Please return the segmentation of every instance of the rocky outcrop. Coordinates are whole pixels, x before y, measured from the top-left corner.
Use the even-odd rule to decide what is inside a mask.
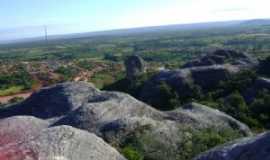
[[[96,160],[126,160],[118,152],[107,144],[100,138],[99,138],[93,134],[70,127],[66,126],[60,126],[58,127],[50,128],[42,130],[38,135],[29,138],[22,141],[17,141],[12,143],[8,143],[0,146],[0,159],[3,160],[59,160]]]
[[[218,85],[221,81],[225,81],[229,79],[233,75],[239,72],[241,69],[236,66],[230,65],[212,65],[214,66],[196,67],[189,68],[171,71],[169,70],[162,71],[155,75],[149,80],[145,84],[142,90],[140,95],[140,99],[145,102],[154,102],[160,98],[160,94],[158,90],[158,86],[162,83],[160,82],[165,82],[172,88],[182,97],[188,97],[197,92],[195,89],[196,86],[204,90],[212,89]],[[152,103],[155,104],[157,103]]]
[[[218,50],[213,53],[206,55],[193,61],[191,61],[185,64],[182,69],[171,71],[173,70],[165,70],[158,73],[148,80],[145,84],[142,90],[139,98],[143,101],[152,104],[158,104],[159,102],[155,100],[159,100],[162,94],[158,91],[159,85],[163,82],[169,85],[173,90],[177,92],[180,97],[194,97],[194,93],[198,93],[198,89],[202,89],[202,91],[207,91],[213,89],[219,85],[221,81],[225,81],[230,79],[234,75],[241,71],[249,69],[254,67],[258,65],[258,60],[247,54],[231,50]],[[157,107],[163,107],[162,105]]]
[[[185,68],[196,67],[203,66],[220,65],[225,64],[240,65],[249,66],[251,67],[255,65],[258,65],[258,61],[247,53],[243,53],[232,50],[218,50],[210,54],[208,54],[204,56],[189,62],[182,66]]]
[[[101,92],[99,98],[90,99],[88,104],[84,104],[82,107],[66,116],[53,125],[70,125],[74,127],[93,132],[102,137],[111,144],[120,146],[125,145],[129,145],[127,141],[131,138],[142,144],[145,156],[151,159],[170,160],[174,160],[176,155],[183,153],[179,153],[179,144],[184,143],[183,135],[187,132],[191,134],[194,131],[206,128],[213,128],[214,130],[221,131],[224,129],[234,131],[241,136],[251,135],[249,128],[245,125],[229,116],[228,116],[223,113],[195,103],[171,112],[160,112],[143,103],[136,100],[128,95],[119,93],[110,93],[108,98],[108,92]]]
[[[126,72],[126,77],[127,79],[131,79],[145,72],[145,64],[142,58],[138,56],[134,55],[129,57],[128,57],[125,62]]]
[[[247,138],[239,140],[226,144],[226,145],[215,148],[201,155],[194,159],[195,160],[269,160],[270,158],[270,134],[269,132],[256,136],[258,137]]]
[[[25,141],[31,137],[36,135],[39,134],[40,131],[48,127],[49,125],[49,123],[48,122],[34,117],[28,116],[18,116],[14,117],[10,117],[5,119],[0,120],[0,146],[2,146],[11,143],[16,143],[20,142]]]
[[[201,88],[206,89],[217,86],[219,83],[219,82],[227,80],[234,74],[238,73],[240,70],[241,69],[236,66],[230,65],[213,65],[215,66],[200,67],[190,68],[191,73],[194,83],[195,84],[200,86]]]
[[[35,93],[29,98],[17,105],[12,106],[5,109],[1,110],[0,115],[1,118],[17,115],[29,115],[45,119],[59,117],[64,115],[78,108],[86,101],[89,96],[93,95],[98,91],[90,83],[82,82],[74,83],[69,82],[62,84],[58,84],[50,87],[44,88],[39,91]]]
[[[229,131],[237,137],[242,137],[251,134],[249,128],[243,124],[219,111],[194,103],[181,107],[175,111],[165,112],[159,111],[144,103],[124,93],[101,91],[88,84],[79,82],[59,84],[36,93],[24,102],[11,107],[11,109],[0,110],[0,115],[4,116],[11,115],[29,115],[38,117],[44,119],[42,120],[31,117],[10,117],[6,119],[2,119],[0,123],[1,130],[6,131],[1,135],[6,135],[12,132],[16,132],[16,126],[21,125],[20,133],[16,134],[12,137],[25,137],[6,144],[1,149],[5,151],[7,146],[7,152],[1,152],[0,153],[13,153],[18,151],[9,148],[10,144],[14,145],[18,148],[27,149],[22,152],[32,155],[39,156],[41,160],[45,156],[54,158],[58,156],[68,159],[95,159],[121,159],[120,155],[103,142],[93,135],[88,133],[94,133],[110,144],[120,149],[126,146],[134,145],[130,140],[137,142],[134,144],[140,144],[140,149],[145,158],[151,159],[168,160],[174,160],[178,156],[184,156],[181,147],[186,144],[186,140],[192,140],[192,135],[205,129],[210,129],[215,132],[219,133],[225,130]],[[71,126],[82,130],[78,130],[68,127],[58,127],[63,125]],[[30,130],[25,136],[19,134],[24,134],[24,129],[28,130],[29,126]],[[24,123],[29,119],[31,127]],[[48,123],[52,127],[56,127],[47,129]],[[16,123],[16,124],[2,125],[9,123]],[[17,125],[18,119],[22,119]],[[48,100],[47,96],[51,97]],[[3,157],[8,155],[3,154]],[[34,137],[33,139],[28,137]]]
[[[206,128],[211,126],[216,128],[223,129],[222,127],[227,128],[232,128],[237,130],[242,134],[246,136],[248,136],[252,135],[252,134],[247,126],[237,120],[218,110],[212,109],[204,105],[203,105],[196,103],[191,103],[183,106],[173,111],[167,112],[170,116],[171,118],[177,120],[175,121],[179,121],[178,117],[179,118],[181,123],[189,124],[198,125],[198,128],[202,127]],[[182,118],[185,117],[187,118]]]

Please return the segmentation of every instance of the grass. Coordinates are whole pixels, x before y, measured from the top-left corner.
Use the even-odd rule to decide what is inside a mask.
[[[94,77],[91,78],[90,82],[92,82],[96,87],[100,89],[104,87],[106,85],[113,83],[114,79],[111,75],[99,73],[97,74],[95,74]]]
[[[22,91],[23,91],[24,87],[22,86],[13,86],[11,87],[6,89],[0,90],[0,96],[7,96],[19,93]]]

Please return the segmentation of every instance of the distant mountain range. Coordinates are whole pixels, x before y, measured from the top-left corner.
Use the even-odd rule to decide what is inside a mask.
[[[50,41],[51,40],[71,39],[74,38],[83,38],[99,36],[116,36],[131,35],[147,33],[151,33],[165,31],[170,31],[189,30],[206,29],[217,28],[245,26],[258,25],[270,25],[270,19],[253,19],[251,20],[241,20],[231,21],[211,22],[199,23],[187,24],[167,25],[161,26],[143,27],[137,28],[123,29],[119,29],[106,31],[90,32],[82,33],[78,33],[59,35],[51,35],[48,37]],[[44,40],[44,37],[36,37],[32,38],[22,38],[24,39],[17,38],[7,40],[1,39],[0,40],[0,44],[21,43],[39,41]]]

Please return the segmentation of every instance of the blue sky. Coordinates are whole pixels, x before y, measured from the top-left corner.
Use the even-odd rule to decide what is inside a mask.
[[[43,31],[43,25],[48,25],[49,34],[61,34],[94,31],[147,26],[201,22],[245,19],[262,18],[270,18],[269,0],[0,0],[0,17],[2,21],[0,25],[0,40],[7,39],[12,39],[30,37],[42,35]]]

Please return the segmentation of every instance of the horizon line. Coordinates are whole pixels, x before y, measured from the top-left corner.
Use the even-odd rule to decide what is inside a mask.
[[[223,20],[217,21],[219,20],[207,21],[196,22],[186,23],[177,23],[171,24],[155,25],[130,27],[120,28],[122,27],[109,29],[101,30],[97,30],[81,32],[77,32],[54,34],[49,35],[49,26],[51,25],[46,25],[47,27],[48,33],[48,41],[50,37],[65,36],[69,36],[83,34],[98,33],[102,33],[118,31],[126,31],[131,30],[148,28],[148,29],[152,28],[161,27],[174,26],[181,25],[185,26],[186,25],[191,25],[202,24],[213,23],[232,22],[250,21],[255,20],[270,20],[270,18],[250,18],[252,19],[247,19],[229,20]],[[15,43],[24,43],[21,41],[28,41],[30,42],[35,40],[41,40],[44,36],[40,35],[42,36],[33,36],[21,38],[16,38],[8,40],[0,40],[0,45],[10,44]],[[14,30],[21,28],[23,29],[27,27],[32,27],[30,28],[37,27],[44,27],[44,25],[37,25],[35,26],[26,26],[15,28],[11,28]],[[7,30],[12,30],[10,29],[4,29]]]

